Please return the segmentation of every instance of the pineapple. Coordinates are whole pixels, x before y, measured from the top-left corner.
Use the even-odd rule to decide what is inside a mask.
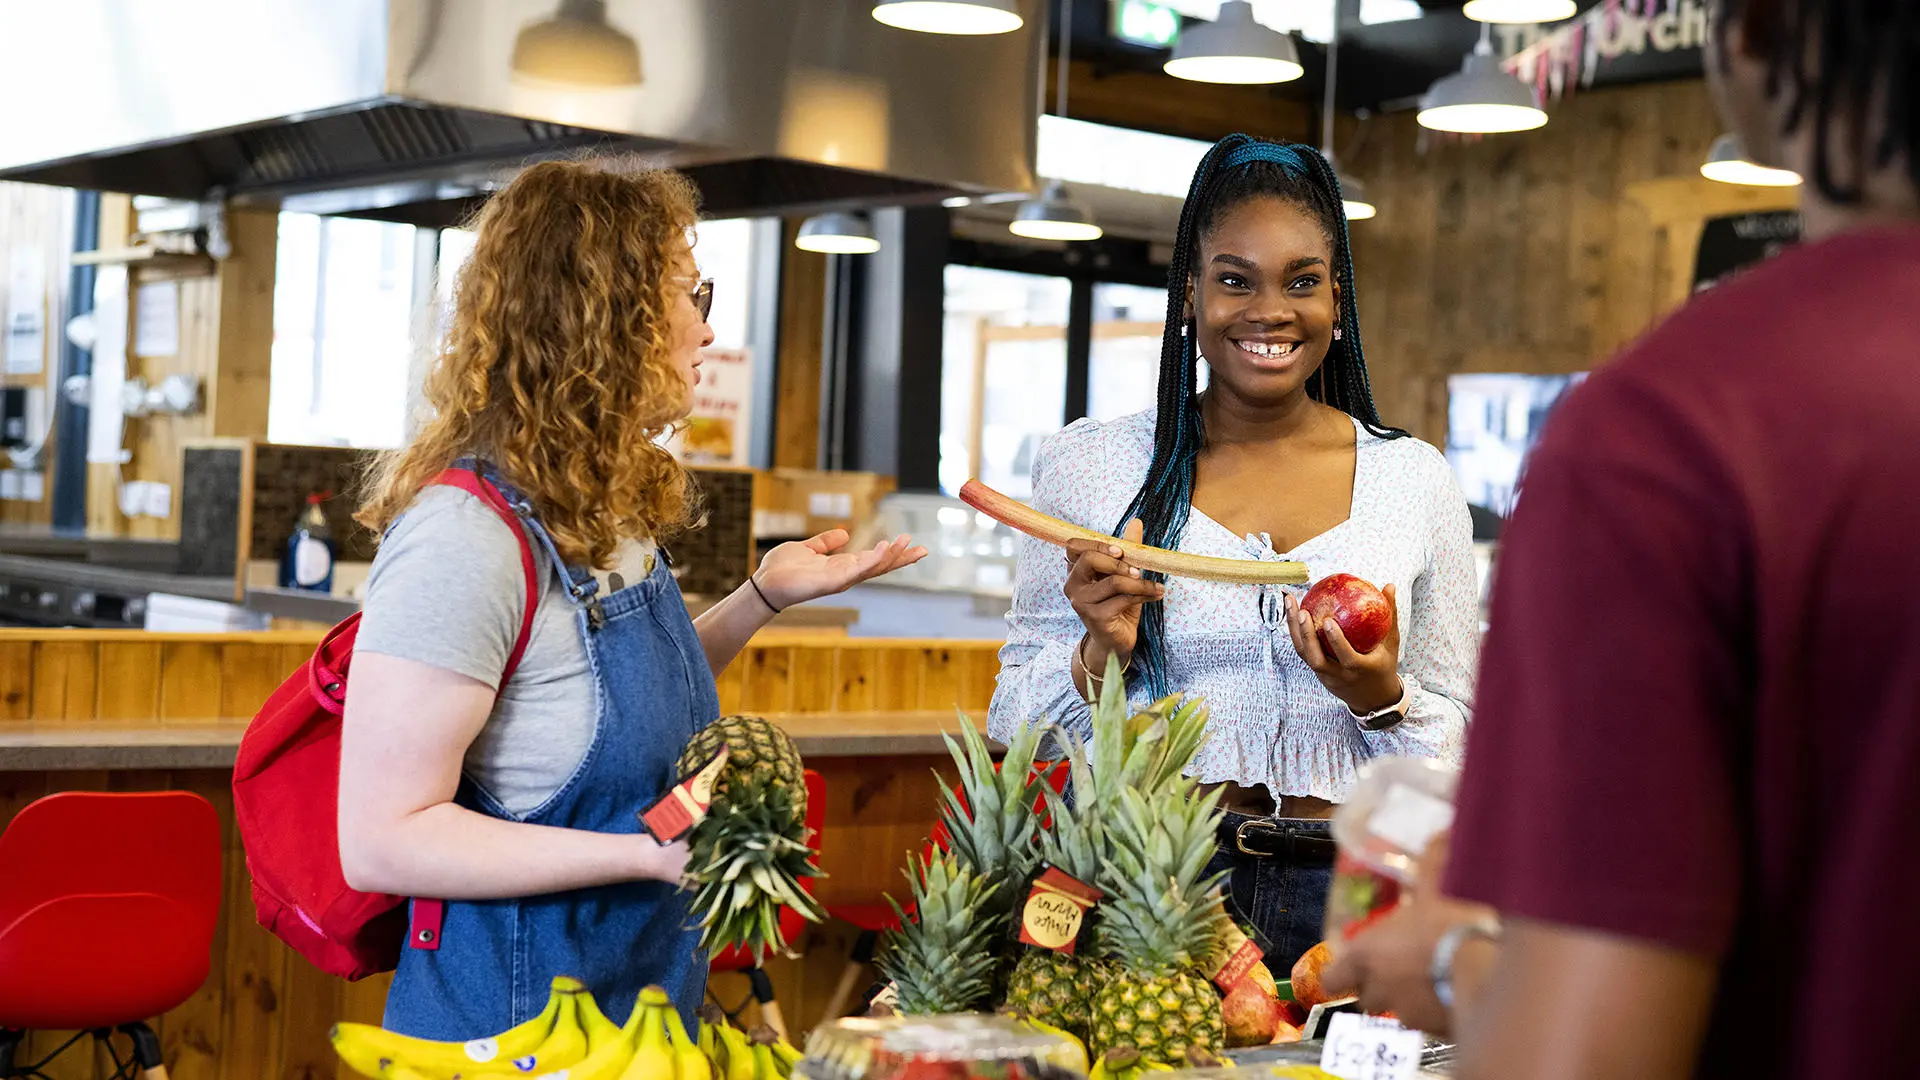
[[[680,758],[679,771],[683,778],[704,764],[724,744],[728,749],[728,764],[716,783],[711,809],[691,832],[688,879],[695,892],[691,907],[702,934],[702,946],[712,951],[735,946],[747,949],[760,964],[768,951],[784,954],[790,949],[778,924],[783,905],[815,923],[825,920],[826,912],[800,885],[800,878],[821,876],[812,863],[805,824],[806,792],[801,760],[788,734],[760,717],[736,716],[720,719],[697,734]]]
[[[1092,1030],[1095,1053],[1130,1044],[1149,1062],[1171,1065],[1182,1063],[1189,1046],[1213,1052],[1224,1043],[1220,996],[1197,967],[1209,957],[1226,916],[1216,904],[1221,876],[1206,876],[1205,868],[1215,851],[1218,793],[1193,798],[1193,785],[1175,771],[1169,784],[1150,794],[1124,788],[1109,824],[1112,855],[1098,881],[1107,894],[1099,927],[1099,950],[1110,966],[1092,1004]]]
[[[1101,816],[1089,809],[1118,807],[1122,789],[1133,784],[1156,790],[1175,782],[1186,784],[1182,773],[1204,741],[1206,713],[1197,701],[1180,706],[1176,698],[1163,699],[1136,716],[1129,717],[1117,661],[1109,660],[1108,680],[1092,712],[1092,747],[1057,729],[1051,734],[1065,749],[1077,805],[1046,788],[1044,793],[1052,826],[1040,835],[1041,853],[1046,863],[1092,885],[1098,882],[1102,866],[1111,860],[1110,840]],[[1099,980],[1098,964],[1084,957],[1034,947],[1021,956],[1007,979],[1006,1003],[1017,1011],[1085,1039],[1090,1034],[1092,999]]]
[[[974,723],[964,713],[960,715],[962,741],[942,735],[960,776],[960,794],[944,789],[940,822],[948,838],[947,846],[963,867],[989,880],[992,888],[979,918],[996,923],[995,932],[1005,932],[1019,893],[1026,885],[1039,864],[1037,808],[1048,785],[1032,775],[1041,732],[1037,725],[1023,725],[1012,737],[997,771],[990,750]],[[1000,944],[998,937],[990,940],[990,947]]]
[[[790,737],[778,726],[758,716],[737,715],[720,718],[695,734],[679,758],[676,771],[683,779],[709,760],[724,743],[728,749],[728,766],[714,793],[716,805],[725,799],[727,788],[734,778],[745,776],[763,785],[787,788],[791,794],[795,817],[804,817],[807,802],[803,774],[804,764]]]
[[[892,980],[898,992],[898,1012],[909,1016],[967,1011],[988,994],[994,961],[990,947],[991,925],[976,916],[994,886],[989,879],[968,869],[955,854],[936,852],[919,860],[917,873],[907,872],[915,910],[911,919],[892,897],[887,899],[901,919],[899,928],[887,931],[878,964],[883,974]]]

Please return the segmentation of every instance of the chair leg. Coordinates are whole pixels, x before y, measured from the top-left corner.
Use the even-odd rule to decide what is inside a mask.
[[[828,1002],[822,1018],[822,1023],[829,1023],[846,1015],[848,1006],[857,990],[868,965],[873,959],[878,934],[870,930],[861,930],[856,938],[837,984]]]
[[[119,1030],[129,1035],[133,1043],[133,1058],[143,1080],[167,1080],[168,1074],[161,1058],[161,1044],[155,1032],[144,1021],[121,1025]]]
[[[115,1059],[110,1042],[113,1030],[109,1028],[92,1030],[92,1051],[93,1071],[95,1080],[117,1080],[118,1063]]]
[[[0,1080],[14,1075],[14,1060],[16,1052],[24,1041],[26,1032],[17,1030],[0,1028]]]
[[[771,982],[763,969],[757,966],[744,970],[751,984],[753,995],[759,1005],[762,1022],[772,1029],[781,1040],[791,1042],[779,1005],[775,999]]]

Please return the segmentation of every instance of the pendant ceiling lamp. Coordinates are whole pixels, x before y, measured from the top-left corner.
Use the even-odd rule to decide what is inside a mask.
[[[976,36],[1009,33],[1024,25],[1014,0],[876,0],[871,13],[876,20],[897,28],[929,33]]]
[[[1052,180],[1039,198],[1028,198],[1020,207],[1009,229],[1013,234],[1030,239],[1053,241],[1081,242],[1099,239],[1104,232],[1086,210],[1072,201],[1061,181]],[[1068,0],[1061,7],[1056,82],[1055,114],[1063,118],[1067,117],[1068,79],[1071,51],[1072,1]],[[1039,51],[1043,64],[1046,51],[1044,47]]]
[[[642,81],[641,57],[634,38],[608,24],[605,0],[563,0],[553,17],[527,25],[517,34],[510,63],[513,79],[529,83],[600,88],[638,86]]]
[[[1516,132],[1539,128],[1549,121],[1546,112],[1538,106],[1534,89],[1502,69],[1492,50],[1489,24],[1483,23],[1480,41],[1459,72],[1437,80],[1424,97],[1416,120],[1423,126],[1438,131],[1475,134]]]
[[[1701,174],[1709,179],[1724,183],[1751,186],[1776,187],[1792,187],[1802,183],[1802,177],[1794,171],[1766,166],[1753,161],[1747,155],[1741,140],[1733,134],[1723,134],[1715,140],[1705,162],[1700,167]]]
[[[1577,13],[1576,0],[1467,0],[1462,13],[1470,19],[1486,23],[1534,24],[1560,21],[1571,17]]]
[[[868,221],[863,215],[840,211],[835,211],[808,217],[801,225],[794,245],[799,249],[823,254],[871,254],[880,250],[881,245],[877,240]]]
[[[1255,22],[1250,0],[1223,0],[1216,21],[1193,26],[1183,32],[1164,68],[1167,74],[1191,81],[1231,84],[1266,84],[1287,82],[1300,78],[1304,72],[1292,37]]]
[[[1366,199],[1364,185],[1361,181],[1346,174],[1340,170],[1333,151],[1338,62],[1339,13],[1337,4],[1327,43],[1327,58],[1322,115],[1323,132],[1321,151],[1335,171],[1336,178],[1341,190],[1345,215],[1349,221],[1366,220],[1377,216],[1377,208]]]

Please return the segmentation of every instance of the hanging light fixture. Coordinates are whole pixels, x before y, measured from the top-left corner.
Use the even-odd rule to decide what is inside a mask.
[[[875,237],[869,222],[862,214],[834,210],[804,219],[794,245],[799,249],[824,254],[871,254],[880,250],[881,245]]]
[[[512,77],[521,82],[559,86],[608,88],[639,85],[642,81],[641,59],[636,40],[608,23],[605,0],[562,0],[553,17],[527,25],[516,35],[511,60]]]
[[[1575,0],[1468,0],[1462,12],[1467,18],[1486,23],[1531,24],[1555,22],[1570,18],[1578,12]]]
[[[1365,198],[1363,182],[1341,171],[1333,151],[1338,61],[1339,11],[1336,3],[1328,38],[1322,117],[1323,134],[1321,152],[1333,168],[1342,193],[1344,212],[1349,221],[1365,220],[1377,216],[1377,208]]]
[[[1060,181],[1050,181],[1042,197],[1024,202],[1009,228],[1014,234],[1031,239],[1058,241],[1087,241],[1101,238],[1103,231],[1086,210],[1071,201]]]
[[[1217,20],[1185,30],[1163,68],[1168,75],[1192,81],[1232,84],[1266,84],[1288,82],[1299,78],[1305,73],[1292,37],[1255,22],[1251,0],[1223,0]]]
[[[896,28],[929,33],[976,36],[1009,33],[1024,25],[1014,0],[876,0],[872,12],[874,19]]]
[[[1465,61],[1460,72],[1438,79],[1424,96],[1417,120],[1421,126],[1440,131],[1477,134],[1516,132],[1539,128],[1548,122],[1547,114],[1538,106],[1533,88],[1502,69],[1492,50],[1489,24],[1482,23],[1480,41]]]
[[[1023,202],[1009,228],[1013,234],[1030,239],[1075,242],[1096,240],[1103,235],[1103,230],[1086,210],[1072,201],[1062,182],[1056,179],[1049,182],[1042,195]],[[1056,75],[1056,93],[1055,114],[1063,118],[1067,117],[1068,81],[1071,52],[1072,0],[1062,3]],[[1046,51],[1044,47],[1040,51],[1043,64]]]
[[[1803,179],[1798,173],[1791,170],[1766,166],[1753,161],[1748,157],[1740,138],[1731,134],[1723,134],[1715,140],[1705,161],[1700,168],[1701,174],[1710,180],[1731,184],[1770,187],[1790,187],[1800,185]]]

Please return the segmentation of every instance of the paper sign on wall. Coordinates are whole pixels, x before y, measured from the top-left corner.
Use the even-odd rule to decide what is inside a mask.
[[[752,401],[753,386],[751,353],[743,349],[705,349],[690,416],[667,443],[670,449],[686,463],[748,466],[751,443]]]
[[[170,357],[178,355],[180,340],[180,313],[179,284],[174,281],[160,281],[140,285],[136,291],[135,308],[135,332],[134,355],[142,357]]]
[[[37,248],[22,246],[13,249],[8,280],[4,369],[7,374],[26,375],[37,374],[44,370],[46,345],[45,315],[46,299],[46,276],[43,252]]]

